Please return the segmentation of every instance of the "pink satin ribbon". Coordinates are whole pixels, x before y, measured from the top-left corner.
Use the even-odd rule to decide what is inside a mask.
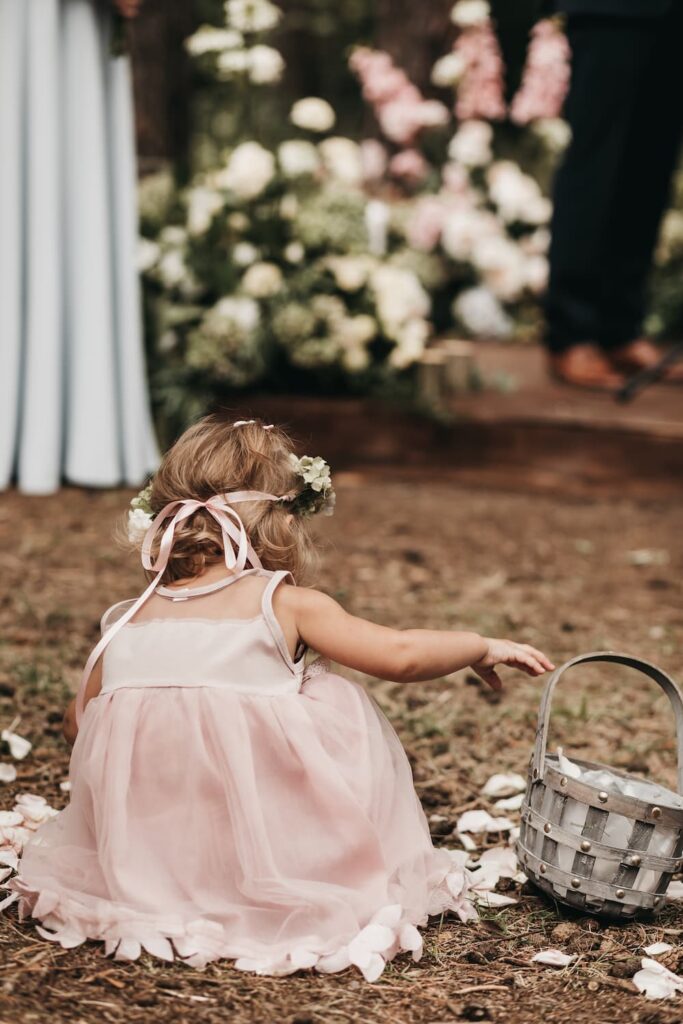
[[[262,565],[250,542],[242,520],[232,505],[248,501],[274,501],[285,500],[291,496],[279,496],[257,491],[238,491],[214,496],[205,501],[193,499],[182,499],[169,503],[156,515],[143,540],[141,555],[142,564],[145,569],[156,574],[146,589],[128,610],[109,628],[89,655],[80,680],[75,706],[76,720],[79,725],[83,714],[86,688],[93,669],[108,644],[116,634],[135,614],[154,592],[167,568],[175,537],[176,526],[200,509],[205,509],[221,528],[226,568],[237,575],[251,569],[261,569]],[[161,538],[156,558],[152,558],[152,549],[155,539],[161,531]]]

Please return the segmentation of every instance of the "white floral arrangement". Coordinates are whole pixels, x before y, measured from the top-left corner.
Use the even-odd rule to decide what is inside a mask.
[[[326,461],[320,457],[303,456],[299,458],[292,452],[289,457],[291,467],[296,476],[301,478],[303,486],[296,494],[283,500],[290,512],[303,518],[319,513],[330,517],[334,512],[336,497],[332,483],[330,467]],[[140,547],[155,517],[151,504],[152,483],[150,482],[131,499],[127,519],[127,531],[129,543]]]
[[[129,542],[137,546],[141,545],[145,535],[153,522],[154,514],[150,504],[152,485],[148,484],[131,500],[128,513],[127,530]]]
[[[291,452],[290,457],[290,463],[294,473],[302,479],[304,486],[291,500],[287,506],[296,514],[305,517],[320,513],[326,516],[331,516],[334,511],[336,500],[336,495],[332,485],[330,468],[326,461],[320,457],[312,457],[308,456],[298,457]]]

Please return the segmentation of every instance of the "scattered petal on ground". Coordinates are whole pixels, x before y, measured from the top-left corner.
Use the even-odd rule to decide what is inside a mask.
[[[495,798],[508,797],[514,794],[522,792],[526,789],[527,780],[518,773],[507,773],[503,774],[495,774],[489,778],[482,790],[483,795]]]
[[[669,952],[673,947],[672,945],[665,942],[656,942],[646,947],[643,947],[645,953],[649,956],[657,956]]]
[[[8,743],[11,755],[16,759],[20,760],[26,757],[32,748],[32,744],[25,738],[6,729],[0,733],[0,739]]]
[[[62,792],[70,792],[71,788],[71,783],[68,779],[59,783],[59,787]]]
[[[471,810],[463,813],[458,820],[457,825],[457,831],[461,833],[466,832],[499,832],[508,831],[514,827],[514,823],[507,818],[503,817],[492,817],[486,810]]]
[[[508,811],[517,811],[521,809],[525,794],[523,792],[510,797],[498,800],[494,804],[495,810]]]
[[[11,783],[15,781],[17,776],[17,772],[15,766],[10,764],[2,763],[0,766],[0,782],[5,783]]]
[[[674,997],[677,992],[683,991],[683,979],[675,974],[658,961],[646,957],[641,960],[641,970],[634,975],[633,982],[637,989],[649,999],[661,999]]]
[[[565,967],[575,960],[577,956],[568,954],[556,949],[548,949],[537,952],[530,961],[551,966]]]

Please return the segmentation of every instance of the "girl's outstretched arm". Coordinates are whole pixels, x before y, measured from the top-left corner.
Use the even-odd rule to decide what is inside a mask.
[[[538,676],[555,667],[545,655],[531,646],[510,641],[483,637],[473,632],[417,629],[398,630],[375,624],[347,613],[334,599],[317,591],[287,586],[280,588],[286,610],[294,619],[298,633],[304,642],[322,655],[342,665],[388,680],[403,682],[433,679],[470,667],[495,689],[499,689],[502,683],[494,668],[498,664],[505,664],[519,669],[532,676]]]

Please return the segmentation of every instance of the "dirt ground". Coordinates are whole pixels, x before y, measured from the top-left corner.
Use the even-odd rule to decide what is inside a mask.
[[[338,481],[338,513],[318,526],[324,550],[320,585],[356,613],[396,626],[466,627],[490,635],[509,636],[542,647],[557,663],[582,651],[610,648],[638,653],[683,680],[683,550],[680,507],[674,504],[638,505],[621,499],[592,501],[458,488],[449,484],[409,484],[346,475]],[[446,1024],[457,1021],[504,1021],[508,1024],[673,1024],[683,1018],[683,1002],[652,1003],[637,994],[630,980],[646,944],[663,938],[675,947],[661,960],[674,970],[683,969],[683,904],[671,904],[655,922],[619,927],[559,911],[533,892],[509,883],[519,905],[483,912],[480,924],[465,926],[448,916],[429,925],[422,962],[397,957],[377,983],[368,986],[355,971],[326,977],[301,973],[281,980],[240,974],[226,962],[198,971],[144,957],[134,964],[114,964],[93,944],[67,951],[41,939],[30,924],[18,924],[14,906],[0,916],[0,1024],[23,1022],[265,1022],[328,1024],[357,1021],[387,1024]],[[68,775],[68,751],[60,736],[61,711],[96,634],[100,612],[111,603],[140,591],[141,578],[136,564],[107,541],[117,516],[126,508],[129,492],[94,493],[70,488],[50,499],[5,495],[0,504],[0,727],[21,716],[17,730],[35,744],[14,785],[0,785],[0,808],[10,809],[15,792],[38,792],[59,808],[67,800],[58,785]],[[534,732],[540,685],[510,672],[502,699],[464,673],[428,684],[367,683],[401,735],[413,763],[415,782],[438,841],[447,845],[459,812],[476,806],[491,809],[479,791],[492,772],[525,771]],[[647,680],[611,668],[576,672],[557,693],[552,737],[578,756],[599,759],[673,783],[675,749],[671,717],[664,700]],[[559,970],[529,963],[534,952],[550,945],[579,955],[570,968]]]

